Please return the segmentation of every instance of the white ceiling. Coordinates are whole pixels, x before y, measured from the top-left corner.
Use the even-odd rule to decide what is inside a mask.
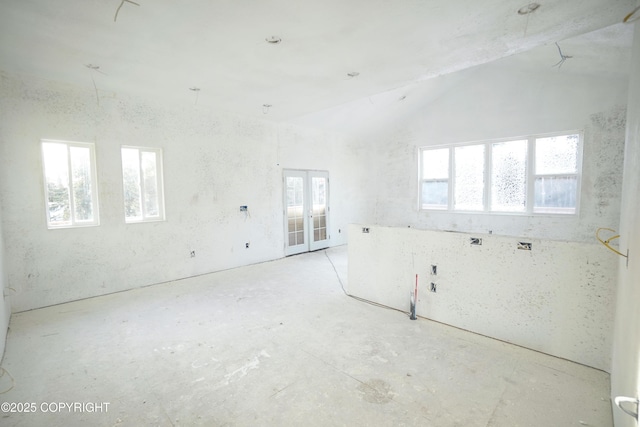
[[[522,57],[523,64],[543,62],[546,67],[560,60],[554,42],[591,59],[586,69],[614,68],[629,50],[631,25],[619,24],[636,6],[637,0],[538,0],[540,7],[528,16],[517,13],[530,0],[327,0],[319,1],[267,0],[134,0],[140,5],[120,0],[0,0],[0,71],[43,78],[98,89],[99,94],[127,93],[162,98],[181,105],[206,105],[245,115],[253,115],[274,120],[288,120],[410,85],[438,76],[530,50],[537,53]],[[280,44],[269,44],[264,40],[273,36],[281,38]],[[348,77],[349,72],[359,72],[358,77]]]

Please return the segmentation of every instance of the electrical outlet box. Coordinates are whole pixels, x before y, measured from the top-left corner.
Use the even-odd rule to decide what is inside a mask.
[[[482,239],[480,238],[471,237],[470,240],[471,245],[482,245]]]
[[[524,250],[531,251],[532,249],[532,244],[528,242],[518,242],[517,249],[520,250]]]
[[[248,210],[248,206],[244,205],[241,205],[240,207],[240,211],[243,212],[247,212]]]

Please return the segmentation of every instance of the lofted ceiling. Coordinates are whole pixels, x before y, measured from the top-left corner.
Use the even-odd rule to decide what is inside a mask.
[[[569,46],[592,56],[593,67],[618,60],[604,55],[628,48],[632,25],[619,24],[637,5],[637,0],[538,0],[539,8],[526,0],[325,0],[321,2],[280,0],[33,0],[0,0],[0,70],[12,74],[21,74],[87,87],[103,96],[124,93],[167,100],[176,104],[210,106],[239,114],[278,120],[290,120],[414,84],[431,78],[528,51],[541,53],[529,55],[525,61],[549,63],[556,53],[555,42],[568,40]]]

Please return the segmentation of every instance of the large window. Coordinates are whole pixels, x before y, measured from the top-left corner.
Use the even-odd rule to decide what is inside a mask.
[[[509,140],[493,141],[422,149],[420,155],[420,209],[428,209],[467,212],[495,212],[521,214],[575,214],[578,210],[581,155],[581,134],[577,132],[546,136],[534,136]]]
[[[82,226],[93,226],[99,224],[94,145],[89,143],[42,140],[42,152],[44,172],[44,180],[47,220],[48,228],[58,228]]]
[[[458,210],[465,210],[474,211],[483,210],[484,200],[484,176],[485,172],[484,157],[485,147],[482,145],[470,145],[455,147],[453,151],[454,157],[454,179],[453,183],[454,203],[454,208]]]
[[[448,205],[449,171],[449,158],[450,156],[449,149],[436,149],[434,150],[429,150],[429,156],[423,154],[422,159],[422,176],[421,199],[423,208],[428,209],[447,209]]]
[[[162,171],[162,150],[155,148],[129,147],[121,147],[122,162],[125,223],[164,220],[164,205]]]
[[[579,160],[579,135],[573,134],[542,138],[536,139],[535,170],[535,189],[534,212],[561,213],[574,213],[577,207]]]

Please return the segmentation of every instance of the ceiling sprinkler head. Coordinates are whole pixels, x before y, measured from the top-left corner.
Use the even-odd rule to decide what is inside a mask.
[[[191,87],[188,89],[195,92],[199,92],[201,89],[197,87]]]
[[[358,72],[353,71],[353,72],[346,73],[348,77],[353,78],[359,76],[360,73]]]
[[[280,37],[274,36],[272,36],[265,39],[267,43],[272,44],[277,44],[281,43],[282,39]]]
[[[270,104],[263,104],[263,114],[267,114],[269,112],[269,108],[273,106]]]
[[[527,15],[532,13],[537,10],[540,6],[540,4],[538,3],[531,3],[523,7],[518,10],[518,14],[523,15]]]

